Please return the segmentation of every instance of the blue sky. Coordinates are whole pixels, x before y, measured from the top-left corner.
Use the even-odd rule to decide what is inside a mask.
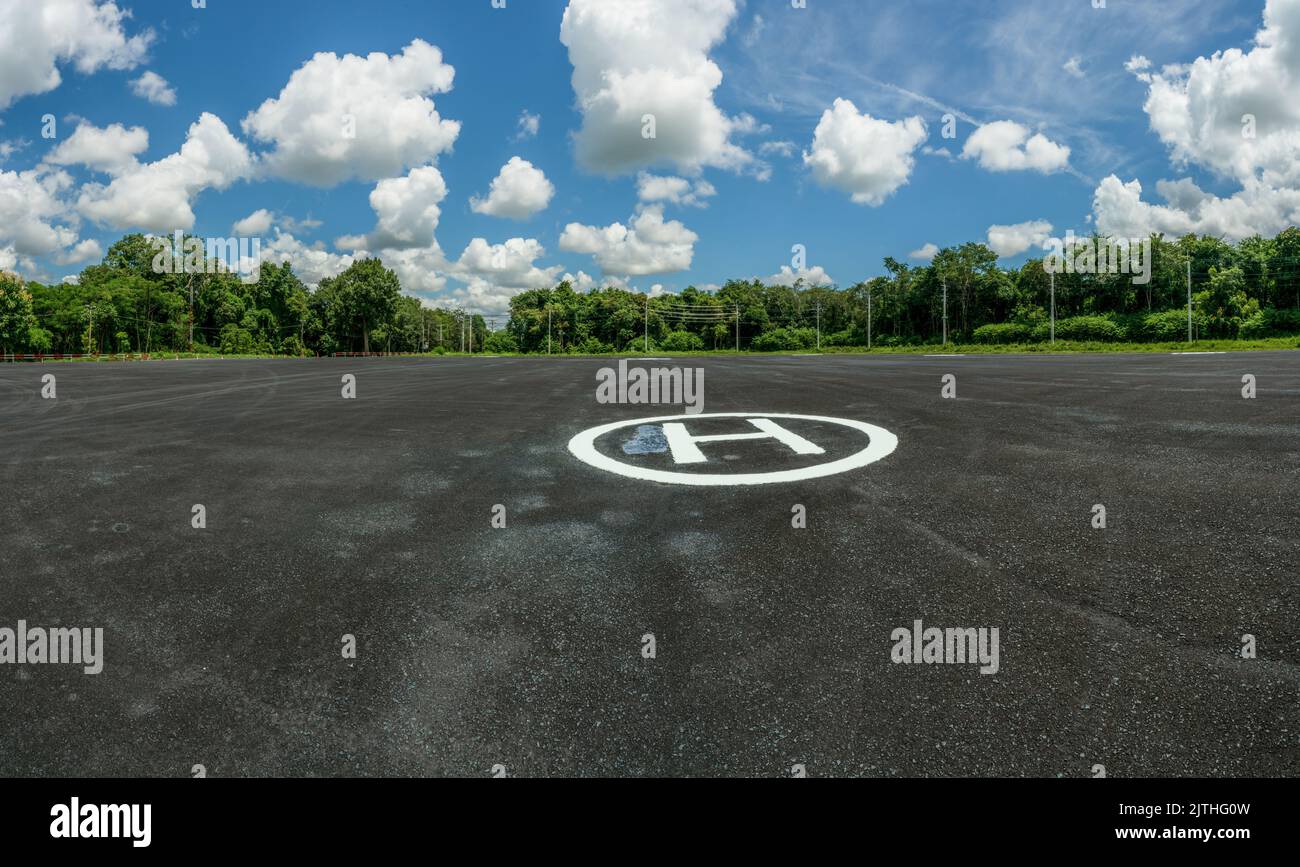
[[[48,0],[53,23],[34,23],[25,2],[0,0],[0,184],[0,265],[46,280],[76,273],[128,230],[230,236],[236,222],[265,210],[243,228],[314,280],[360,255],[379,255],[398,270],[408,290],[439,303],[498,314],[515,291],[569,274],[585,285],[613,283],[651,292],[714,285],[733,277],[832,279],[842,286],[882,273],[882,257],[990,238],[1010,265],[1038,252],[1045,237],[1075,232],[1205,231],[1229,237],[1277,231],[1297,217],[1296,173],[1295,57],[1277,46],[1300,28],[1299,0],[1263,2],[1045,2],[879,2],[812,0],[801,10],[784,0],[511,0],[499,10],[489,0],[209,1],[200,10],[178,0]],[[1242,152],[1236,98],[1255,113],[1269,153]],[[347,142],[329,142],[334,115],[366,110],[375,109]],[[630,139],[627,122],[653,107],[661,131],[652,145]],[[473,209],[513,157],[527,165],[487,208]],[[427,73],[438,65],[416,39],[439,51],[451,89]],[[136,93],[146,72],[165,80],[151,100]],[[122,135],[69,141],[77,129],[113,130]],[[389,213],[374,207],[372,193],[387,182]],[[519,131],[524,112],[539,119],[535,136]],[[807,249],[803,273],[791,267],[796,243]],[[45,115],[57,118],[56,138],[41,138]],[[140,175],[140,169],[183,152],[190,155]],[[942,135],[948,114],[956,119],[956,138]],[[643,185],[670,197],[638,196]],[[297,72],[305,87],[287,90]]]

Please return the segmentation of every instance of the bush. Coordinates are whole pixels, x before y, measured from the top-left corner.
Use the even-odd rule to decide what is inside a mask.
[[[865,346],[866,342],[865,331],[859,332],[853,328],[827,335],[823,339],[823,345],[838,347]]]
[[[569,351],[574,354],[593,355],[609,354],[612,350],[612,347],[593,336],[589,336],[580,343],[571,346]]]
[[[975,343],[984,344],[998,344],[1002,345],[1029,342],[1033,335],[1033,330],[1029,325],[1011,322],[984,325],[976,329],[973,336]]]
[[[811,348],[816,345],[816,333],[813,329],[803,328],[788,329],[784,328],[778,328],[762,334],[755,338],[751,347],[756,351],[765,352],[799,350]]]
[[[686,331],[675,331],[668,334],[659,345],[659,350],[673,352],[688,352],[701,351],[705,348],[703,339],[697,335]]]
[[[1244,339],[1256,339],[1272,337],[1288,336],[1300,332],[1300,310],[1268,308],[1257,312],[1244,321],[1240,327],[1239,336]]]
[[[297,334],[292,334],[281,341],[281,353],[288,356],[301,357],[307,355],[307,351],[305,347]]]
[[[224,326],[220,332],[219,348],[222,354],[252,354],[254,349],[254,341],[252,335],[246,330],[235,324],[231,323]]]
[[[1170,342],[1185,341],[1187,337],[1187,314],[1185,310],[1167,310],[1145,316],[1142,322],[1141,331],[1141,336],[1148,340],[1159,342]]]
[[[483,351],[493,354],[511,354],[520,352],[518,342],[514,336],[504,331],[491,333],[484,343]]]
[[[1056,328],[1056,339],[1083,342],[1113,342],[1123,340],[1125,336],[1123,329],[1111,319],[1100,316],[1079,316],[1058,321]]]
[[[32,351],[38,354],[48,354],[52,347],[52,336],[50,332],[40,327],[35,327],[30,330],[29,335],[29,343]]]

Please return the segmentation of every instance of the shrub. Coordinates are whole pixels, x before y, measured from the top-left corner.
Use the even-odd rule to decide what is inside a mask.
[[[292,334],[281,341],[281,353],[288,356],[299,357],[305,356],[307,352],[305,347],[297,334]]]
[[[246,330],[233,323],[224,326],[220,332],[220,351],[224,354],[252,354],[254,349],[254,341],[252,335]]]
[[[822,341],[824,346],[844,347],[855,346],[865,346],[866,340],[865,331],[860,332],[855,329],[848,329],[825,336]]]
[[[1300,332],[1300,310],[1266,308],[1255,313],[1242,323],[1239,333],[1240,338],[1255,339],[1272,337],[1287,336]]]
[[[569,352],[573,354],[592,355],[608,354],[612,351],[612,347],[593,336],[589,336],[581,342],[570,346]]]
[[[1079,316],[1058,321],[1056,328],[1056,339],[1084,342],[1112,342],[1121,340],[1126,336],[1120,326],[1111,319],[1100,316]]]
[[[32,350],[39,354],[46,354],[50,352],[53,342],[51,333],[43,328],[35,327],[30,330],[29,335],[29,343]]]
[[[1141,335],[1148,340],[1160,342],[1168,342],[1185,341],[1187,336],[1187,314],[1185,310],[1167,310],[1148,315],[1144,317],[1141,328]]]
[[[1033,329],[1027,324],[1011,322],[984,325],[976,329],[974,333],[974,342],[982,344],[1006,344],[1025,343],[1030,341],[1033,335]]]
[[[674,352],[689,352],[700,351],[704,349],[704,342],[702,338],[695,334],[685,331],[675,331],[668,334],[659,345],[660,350]]]
[[[813,329],[803,328],[788,329],[784,328],[778,328],[762,334],[755,338],[752,344],[753,350],[765,352],[799,350],[813,347],[816,343],[816,333]]]
[[[504,331],[491,333],[484,343],[484,351],[493,354],[513,354],[519,351],[518,342],[514,336]]]

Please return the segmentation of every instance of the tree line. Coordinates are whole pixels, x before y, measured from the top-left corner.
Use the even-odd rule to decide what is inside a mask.
[[[181,352],[304,356],[340,352],[455,352],[471,344],[479,350],[489,333],[482,316],[427,307],[417,298],[403,294],[399,278],[378,259],[361,260],[310,290],[287,264],[261,263],[256,282],[247,282],[215,260],[183,273],[162,273],[155,267],[156,245],[143,235],[133,233],[113,244],[101,263],[85,268],[75,281],[47,285],[23,281],[13,274],[0,274],[0,352],[96,354]]]
[[[378,259],[363,259],[311,290],[284,264],[261,263],[256,283],[216,267],[181,273],[159,273],[154,265],[155,246],[142,234],[127,235],[111,247],[101,263],[84,268],[76,281],[45,285],[0,273],[0,352],[85,354],[183,352],[304,356],[340,352],[453,352],[594,353],[635,351],[778,350],[841,346],[918,346],[943,342],[1009,344],[1045,341],[1052,333],[1051,312],[1054,301],[1056,338],[1083,341],[1177,341],[1187,339],[1187,297],[1190,278],[1195,338],[1261,338],[1300,334],[1300,230],[1292,226],[1271,239],[1255,236],[1233,244],[1212,237],[1189,235],[1175,241],[1153,234],[1149,253],[1150,279],[1143,285],[1126,273],[1062,273],[1039,257],[1014,268],[1000,267],[997,254],[980,242],[942,249],[928,264],[911,265],[886,257],[882,275],[849,286],[773,285],[757,280],[731,280],[713,292],[692,287],[655,297],[614,287],[579,292],[569,283],[521,292],[511,300],[509,322],[492,332],[483,316],[429,307],[403,291],[398,277]]]

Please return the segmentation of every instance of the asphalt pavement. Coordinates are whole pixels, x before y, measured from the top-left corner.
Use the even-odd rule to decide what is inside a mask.
[[[1300,764],[1300,352],[1211,355],[713,357],[632,363],[704,371],[702,415],[685,415],[683,406],[600,403],[597,374],[614,360],[557,358],[232,360],[0,365],[0,626],[103,628],[103,671],[92,675],[76,664],[0,663],[0,776],[142,776],[215,776],[636,776],[790,776],[798,764],[811,776],[1069,776],[1298,776]],[[982,673],[979,662],[898,662],[896,630],[922,628],[998,629],[997,673]],[[736,476],[708,484],[659,481],[655,473]],[[569,445],[583,431],[632,422],[592,437],[585,461]],[[817,468],[846,459],[853,467],[818,477]],[[56,398],[42,398],[43,375],[55,375]],[[343,398],[344,375],[355,376],[356,398]],[[1244,375],[1255,376],[1256,397],[1243,399]],[[194,506],[203,505],[207,527],[193,527]]]

